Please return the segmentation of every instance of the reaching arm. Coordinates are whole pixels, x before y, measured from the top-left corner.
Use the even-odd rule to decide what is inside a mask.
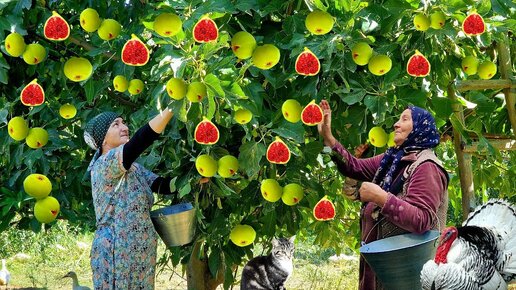
[[[146,124],[136,132],[132,138],[124,145],[123,152],[123,165],[126,170],[130,168],[132,164],[140,155],[143,151],[151,145],[154,141],[158,139],[160,133],[163,132],[166,126],[171,119],[173,115],[173,113],[167,109],[157,115],[147,124]]]

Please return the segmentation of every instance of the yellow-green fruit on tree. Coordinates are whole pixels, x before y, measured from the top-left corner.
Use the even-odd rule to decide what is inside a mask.
[[[308,30],[313,34],[318,35],[323,35],[329,33],[333,27],[334,23],[333,16],[324,11],[316,10],[308,14],[305,20],[305,25]]]
[[[423,31],[427,31],[431,24],[430,18],[429,18],[425,15],[421,13],[414,15],[414,17],[413,22],[416,29],[416,30]]]
[[[230,240],[236,245],[240,247],[244,247],[253,243],[256,237],[256,232],[251,226],[247,225],[239,225],[241,224],[237,225],[231,230],[230,235]]]
[[[57,199],[53,197],[49,196],[44,198],[37,201],[34,207],[34,215],[40,223],[48,223],[53,222],[56,218],[60,210],[60,205]]]
[[[6,37],[5,42],[5,48],[6,50],[9,54],[10,55],[14,57],[18,57],[22,55],[26,48],[26,44],[24,40],[23,36],[15,32],[12,32]]]
[[[175,14],[171,13],[162,13],[154,20],[153,27],[156,32],[161,36],[166,37],[171,37],[175,35],[181,31],[182,27],[182,22],[179,16]]]
[[[394,131],[393,131],[389,133],[388,137],[387,146],[390,147],[395,147],[396,145],[394,141],[395,133]]]
[[[246,124],[252,120],[253,115],[250,110],[244,109],[240,109],[236,111],[234,115],[234,119],[237,123],[242,124]]]
[[[497,67],[493,62],[489,61],[485,61],[480,64],[479,63],[477,74],[478,72],[478,76],[482,79],[490,79],[495,75],[497,71]]]
[[[252,34],[244,31],[240,31],[233,36],[231,40],[231,47],[234,54],[240,59],[247,59],[252,56],[253,52],[257,45],[256,41]]]
[[[34,173],[36,174],[31,174],[26,177],[23,182],[24,191],[29,195],[37,199],[41,199],[47,197],[50,193],[52,189],[52,185],[49,179],[45,175]]]
[[[231,155],[226,155],[224,156],[218,160],[218,173],[221,177],[226,178],[227,178],[234,176],[237,172],[239,167],[239,163],[237,158]]]
[[[187,86],[184,80],[179,78],[172,78],[167,82],[166,87],[166,89],[168,94],[170,98],[177,100],[180,100],[184,98],[186,94],[187,88]]]
[[[266,200],[270,202],[274,202],[278,201],[281,197],[282,195],[283,189],[279,184],[277,180],[273,179],[266,179],[262,181],[260,189],[263,197]]]
[[[292,206],[298,203],[302,200],[304,196],[304,192],[302,187],[298,184],[294,183],[291,183],[286,185],[283,189],[282,197],[281,197],[283,202],[287,205]]]
[[[430,15],[430,22],[431,22],[430,26],[435,29],[443,29],[441,28],[445,25],[446,17],[444,13],[440,11],[436,11]]]
[[[129,85],[129,81],[122,75],[117,75],[113,80],[113,85],[115,90],[119,92],[124,92],[128,89]]]
[[[196,168],[198,172],[201,176],[208,177],[212,177],[217,173],[218,165],[217,161],[212,157],[211,156],[206,154],[202,154],[197,157],[195,163]]]
[[[382,127],[374,126],[376,127],[371,128],[368,134],[369,140],[372,145],[376,147],[384,147],[387,143],[388,139],[388,135]]]
[[[67,78],[72,81],[77,82],[83,81],[88,79],[91,75],[93,71],[93,68],[91,64],[87,59],[80,57],[72,57],[66,61],[64,67],[64,73]]]
[[[80,24],[83,29],[87,32],[93,32],[97,30],[100,26],[101,25],[101,21],[98,13],[95,9],[89,8],[87,8],[82,11],[80,15]]]
[[[477,73],[479,64],[479,60],[476,57],[472,56],[467,56],[462,60],[461,65],[461,66],[464,72],[468,75],[474,75]]]
[[[288,99],[283,103],[282,108],[282,113],[285,119],[288,121],[292,123],[296,123],[300,121],[301,117],[301,113],[303,109],[299,102],[297,100],[293,99]]]
[[[72,104],[67,103],[67,104],[62,105],[59,110],[59,113],[62,118],[66,119],[70,119],[76,116],[77,111],[76,107]]]
[[[20,141],[26,138],[28,134],[29,130],[29,128],[27,122],[20,116],[19,116],[12,118],[8,123],[8,133],[11,138],[17,141]]]
[[[355,44],[352,49],[352,57],[354,62],[358,65],[364,65],[368,64],[368,63],[371,58],[373,53],[373,49],[366,43],[364,42],[360,42],[356,44]]]
[[[267,70],[275,66],[279,62],[280,56],[280,50],[274,45],[270,44],[266,44],[261,46],[256,47],[252,55],[252,61],[255,66],[263,70]]]
[[[187,86],[187,90],[186,95],[189,101],[192,102],[200,102],[207,95],[207,91],[206,87],[203,83],[199,82],[196,81],[191,83]]]
[[[112,19],[104,19],[101,23],[99,28],[97,32],[100,38],[106,41],[107,41],[111,40],[115,38],[119,35],[121,30],[121,26],[116,20]]]
[[[378,55],[371,57],[368,64],[368,68],[371,73],[378,76],[381,76],[385,74],[391,70],[392,66],[392,62],[390,58],[386,55]]]
[[[138,79],[133,79],[129,82],[128,91],[131,95],[135,95],[139,94],[143,91],[144,87],[144,84],[142,80]]]
[[[43,46],[38,43],[35,43],[27,45],[25,50],[23,53],[23,58],[26,63],[30,65],[35,65],[41,62],[45,59],[46,55],[46,50]]]
[[[41,148],[47,144],[49,139],[48,132],[44,129],[40,127],[30,128],[26,139],[26,143],[30,148],[35,149]]]

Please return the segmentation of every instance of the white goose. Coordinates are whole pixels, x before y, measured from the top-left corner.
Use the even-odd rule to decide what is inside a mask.
[[[61,278],[65,278],[67,277],[72,278],[73,282],[73,286],[72,289],[75,290],[91,290],[89,287],[85,286],[83,286],[79,285],[77,276],[75,272],[71,271]]]
[[[4,259],[2,259],[2,268],[0,271],[0,285],[8,285],[11,277],[10,272],[7,270],[6,265],[6,260]]]

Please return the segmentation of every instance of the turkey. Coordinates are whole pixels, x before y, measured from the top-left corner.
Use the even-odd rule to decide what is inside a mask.
[[[421,279],[422,289],[429,290],[476,290],[507,289],[507,284],[516,278],[516,208],[507,202],[499,199],[493,199],[478,207],[468,217],[461,228],[449,227],[442,232],[436,254],[434,259],[425,263],[421,272]]]
[[[6,260],[4,259],[2,259],[2,268],[0,271],[0,285],[8,285],[11,277],[10,272],[7,270],[6,265]]]

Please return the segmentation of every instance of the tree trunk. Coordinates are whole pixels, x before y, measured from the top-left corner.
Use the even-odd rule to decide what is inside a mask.
[[[215,290],[218,286],[224,282],[224,267],[222,262],[217,273],[217,277],[212,277],[209,268],[207,261],[207,256],[203,249],[201,253],[202,240],[195,243],[188,263],[187,272],[187,290]]]

